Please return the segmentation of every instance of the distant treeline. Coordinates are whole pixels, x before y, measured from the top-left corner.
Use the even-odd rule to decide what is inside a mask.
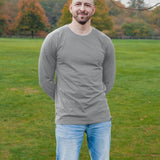
[[[0,36],[9,36],[16,35],[14,36],[29,35],[43,37],[49,32],[62,25],[66,23],[70,22],[71,18],[70,14],[68,10],[68,0],[40,0],[42,1],[36,0],[0,0]],[[116,6],[109,0],[95,0],[97,8],[95,16],[94,16],[91,24],[102,31],[112,37],[126,37],[135,38],[160,37],[160,5],[152,10],[148,11],[132,11],[123,9]],[[67,15],[67,17],[63,15]]]

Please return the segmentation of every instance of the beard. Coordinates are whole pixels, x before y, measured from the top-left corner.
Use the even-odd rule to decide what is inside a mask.
[[[79,12],[75,15],[73,15],[74,19],[80,24],[83,25],[87,23],[91,18],[92,15],[88,15],[88,13],[84,12]]]

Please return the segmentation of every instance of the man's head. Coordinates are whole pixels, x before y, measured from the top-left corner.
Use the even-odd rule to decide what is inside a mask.
[[[94,16],[95,11],[94,0],[72,0],[72,2],[70,6],[70,11],[73,17],[79,24],[83,25],[86,24],[91,18],[93,14]]]

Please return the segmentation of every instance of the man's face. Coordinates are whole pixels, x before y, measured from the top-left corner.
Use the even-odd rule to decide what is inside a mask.
[[[83,25],[90,20],[92,15],[95,13],[95,8],[93,0],[73,0],[71,5],[70,6],[70,11],[74,19],[79,23]]]

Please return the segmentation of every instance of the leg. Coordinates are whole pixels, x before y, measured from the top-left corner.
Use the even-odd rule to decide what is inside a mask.
[[[56,136],[57,146],[56,150],[57,156],[57,160],[78,160],[79,158],[80,149],[82,144],[83,138],[85,127],[84,125],[56,125]]]
[[[110,145],[111,141],[111,121],[107,121],[109,122],[105,122],[96,124],[91,124],[87,129],[87,138],[88,146],[91,157],[92,160],[109,160]]]

